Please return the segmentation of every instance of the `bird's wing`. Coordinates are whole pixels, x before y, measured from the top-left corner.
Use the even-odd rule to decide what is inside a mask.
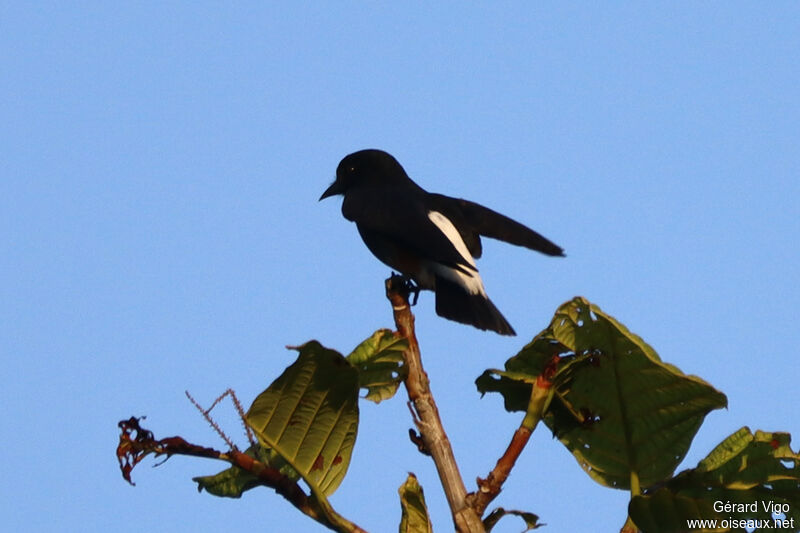
[[[563,249],[533,230],[508,217],[476,203],[466,200],[453,198],[438,194],[430,194],[432,204],[438,206],[440,210],[452,219],[460,219],[463,225],[459,226],[461,234],[472,232],[481,235],[531,249],[552,256],[563,256]],[[477,255],[471,245],[470,249],[475,257],[480,257],[480,243],[479,238],[476,234],[472,239],[477,241]],[[465,242],[470,243],[470,237],[466,237]]]
[[[378,193],[354,194],[350,192],[343,207],[345,217],[357,223],[360,231],[385,238],[417,255],[422,259],[445,265],[465,273],[478,271],[465,243],[446,214],[431,208],[424,195],[408,194],[408,191],[395,191],[387,187]]]

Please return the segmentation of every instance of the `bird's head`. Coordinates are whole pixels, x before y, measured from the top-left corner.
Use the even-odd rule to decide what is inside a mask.
[[[386,152],[375,149],[368,149],[352,153],[343,158],[337,168],[335,181],[324,191],[319,200],[327,198],[334,195],[345,194],[350,190],[360,186],[378,183],[389,183],[396,181],[409,179],[404,170],[397,160]]]

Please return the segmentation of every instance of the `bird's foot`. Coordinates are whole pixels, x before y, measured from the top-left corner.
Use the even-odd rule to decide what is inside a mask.
[[[401,291],[407,298],[413,294],[413,299],[409,299],[410,306],[416,306],[421,288],[409,277],[392,272],[391,277],[387,281],[390,286],[396,290]]]

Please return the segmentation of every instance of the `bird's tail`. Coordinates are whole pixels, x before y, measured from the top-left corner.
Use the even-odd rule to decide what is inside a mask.
[[[439,316],[462,323],[471,325],[482,330],[491,330],[503,335],[516,335],[515,331],[501,313],[484,293],[471,294],[458,284],[441,277],[436,276],[436,312]]]

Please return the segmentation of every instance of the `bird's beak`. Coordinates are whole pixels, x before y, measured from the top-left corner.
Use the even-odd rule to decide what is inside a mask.
[[[320,201],[331,196],[343,193],[340,182],[335,180],[322,194],[318,201]]]

